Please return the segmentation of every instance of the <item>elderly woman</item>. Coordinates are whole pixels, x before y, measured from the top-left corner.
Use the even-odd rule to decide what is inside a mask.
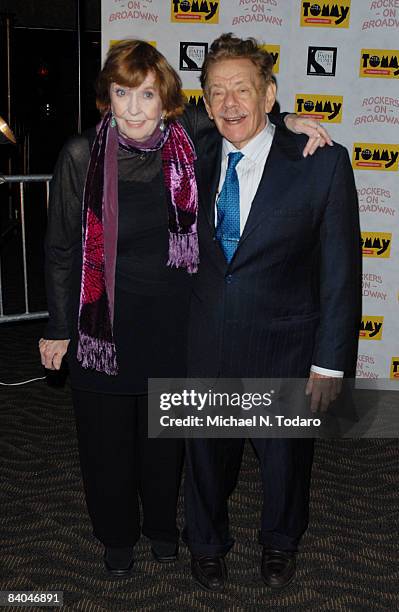
[[[147,380],[151,377],[185,377],[186,322],[190,289],[190,275],[196,272],[199,261],[197,231],[198,195],[194,169],[196,138],[205,138],[212,126],[193,109],[185,109],[179,77],[163,56],[147,42],[131,40],[116,44],[109,52],[97,83],[97,103],[103,117],[97,128],[70,140],[62,150],[52,179],[46,247],[46,273],[50,319],[44,336],[39,343],[43,366],[57,370],[67,352],[77,429],[80,460],[87,505],[95,536],[105,545],[104,561],[108,572],[116,576],[129,574],[133,564],[133,548],[142,533],[150,539],[153,556],[161,563],[176,560],[178,550],[178,530],[176,526],[176,510],[183,456],[183,440],[149,439],[147,435]],[[143,508],[143,522],[140,528],[139,497]],[[302,129],[315,136],[314,125],[307,128],[302,124]],[[301,130],[301,124],[293,123],[295,131]],[[315,138],[308,146],[314,149]]]

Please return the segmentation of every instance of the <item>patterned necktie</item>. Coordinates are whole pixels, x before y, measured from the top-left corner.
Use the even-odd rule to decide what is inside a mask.
[[[226,258],[229,264],[236,250],[240,236],[240,201],[239,182],[236,167],[243,156],[242,152],[233,152],[228,154],[228,166],[224,183],[217,202],[217,223],[216,236],[220,243],[224,252]]]

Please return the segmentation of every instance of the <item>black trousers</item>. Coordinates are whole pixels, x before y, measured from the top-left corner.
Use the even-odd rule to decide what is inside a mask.
[[[245,440],[237,439],[186,439],[185,498],[186,522],[183,538],[194,555],[225,555],[234,543],[229,530],[228,499],[236,486]],[[310,481],[314,442],[312,439],[266,439],[255,438],[251,440],[259,459],[263,491],[263,502],[259,543],[270,548],[283,550],[296,551],[300,538],[308,526]]]
[[[176,524],[176,509],[181,476],[184,448],[184,440],[164,439],[149,439],[147,435],[147,396],[132,396],[95,393],[73,389],[73,401],[77,430],[80,461],[87,506],[93,527],[93,533],[104,545],[117,547],[134,546],[142,533],[149,538],[162,541],[177,542],[179,533]],[[139,497],[143,507],[143,522],[140,530],[140,516]]]

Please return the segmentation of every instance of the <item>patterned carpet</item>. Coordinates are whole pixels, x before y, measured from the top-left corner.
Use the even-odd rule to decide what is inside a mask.
[[[1,494],[0,590],[59,590],[64,592],[64,609],[90,612],[111,611],[202,611],[223,610],[235,612],[263,610],[314,611],[340,611],[399,610],[398,531],[399,500],[398,443],[394,439],[317,441],[312,481],[310,526],[304,537],[298,560],[297,579],[281,593],[275,594],[264,586],[259,577],[260,547],[255,543],[259,519],[259,481],[256,460],[249,445],[246,449],[239,485],[231,501],[232,530],[237,540],[236,545],[228,557],[229,579],[224,594],[208,594],[196,588],[191,581],[188,552],[183,545],[179,562],[171,566],[160,566],[151,559],[148,543],[144,538],[138,543],[134,576],[117,582],[105,574],[102,565],[102,547],[92,538],[81,485],[69,388],[54,388],[40,380],[25,387],[0,387]],[[0,381],[13,382],[42,375],[36,351],[42,322],[0,327]],[[182,505],[180,500],[180,521],[182,521]]]

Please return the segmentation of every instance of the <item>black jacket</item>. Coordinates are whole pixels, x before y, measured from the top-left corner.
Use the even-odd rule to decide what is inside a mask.
[[[199,145],[198,182],[201,196],[199,222],[200,251],[201,261],[198,275],[194,279],[189,332],[189,376],[212,377],[307,377],[311,364],[352,374],[355,366],[360,317],[361,277],[361,259],[358,205],[352,169],[346,149],[337,144],[317,150],[316,154],[305,159],[302,155],[305,138],[277,128],[261,181],[236,252],[229,265],[215,237],[214,208],[216,190],[219,182],[222,138],[216,134]]]

